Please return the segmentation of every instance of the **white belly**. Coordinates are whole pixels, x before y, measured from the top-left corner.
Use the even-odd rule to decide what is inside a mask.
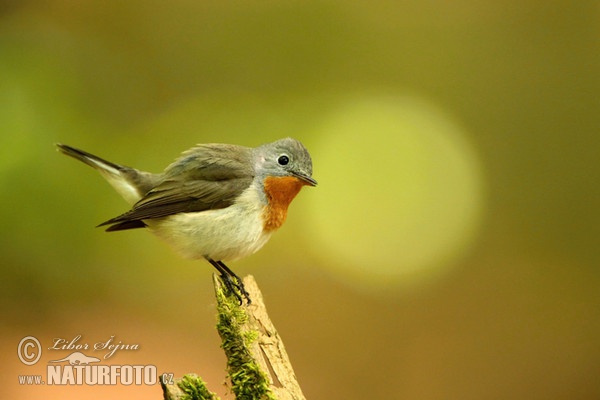
[[[264,206],[256,193],[256,189],[252,187],[241,194],[237,202],[227,208],[189,213],[180,213],[164,218],[144,221],[152,232],[168,243],[184,257],[195,259],[207,256],[215,260],[229,261],[245,257],[259,250],[269,240],[271,233],[263,231],[263,214]]]

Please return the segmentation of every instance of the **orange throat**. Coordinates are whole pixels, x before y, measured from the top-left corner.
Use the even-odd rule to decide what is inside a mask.
[[[264,230],[271,231],[279,228],[285,221],[287,214],[288,206],[306,183],[300,179],[295,177],[288,176],[286,177],[267,177],[264,181],[264,188],[268,203],[264,211]]]

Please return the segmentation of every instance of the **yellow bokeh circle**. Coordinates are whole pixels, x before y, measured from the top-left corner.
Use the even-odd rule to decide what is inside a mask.
[[[322,261],[337,276],[359,287],[367,289],[392,289],[430,281],[452,266],[468,249],[474,238],[481,218],[482,204],[482,184],[480,164],[462,129],[439,109],[420,99],[382,96],[356,99],[344,102],[326,117],[316,130],[317,142],[313,149],[314,175],[319,181],[318,192],[311,196],[310,226],[313,231],[311,248],[317,249]]]

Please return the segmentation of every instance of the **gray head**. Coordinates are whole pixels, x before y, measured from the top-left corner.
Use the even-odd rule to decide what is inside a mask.
[[[254,148],[254,168],[258,176],[293,176],[300,179],[310,186],[314,186],[318,183],[312,177],[312,161],[310,155],[305,147],[298,140],[291,138],[286,138]]]

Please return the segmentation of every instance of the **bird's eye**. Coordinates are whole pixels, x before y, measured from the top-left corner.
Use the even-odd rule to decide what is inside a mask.
[[[288,164],[289,162],[290,161],[288,156],[286,155],[282,155],[278,157],[277,162],[281,165],[283,166]]]

